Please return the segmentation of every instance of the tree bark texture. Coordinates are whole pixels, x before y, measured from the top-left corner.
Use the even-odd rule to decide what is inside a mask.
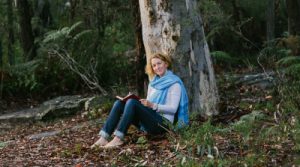
[[[299,0],[286,0],[287,9],[288,17],[288,28],[290,35],[300,35],[300,4]]]
[[[147,59],[152,54],[158,52],[171,55],[174,67],[173,71],[181,77],[187,89],[190,102],[190,111],[195,112],[199,112],[205,117],[218,114],[217,105],[219,100],[214,73],[208,46],[204,34],[203,24],[199,12],[197,10],[196,0],[139,0],[140,4],[141,18],[142,22],[143,38]]]
[[[51,7],[51,5],[49,1],[50,0],[36,0],[36,6],[35,4],[36,12],[36,17],[37,15],[40,19],[42,23],[43,27],[49,27],[52,23],[53,20],[50,7]]]
[[[24,52],[25,55],[28,60],[32,60],[36,55],[36,51],[34,45],[34,36],[32,30],[31,19],[32,15],[30,11],[31,8],[27,0],[19,0],[17,1],[17,5],[19,16],[19,18],[21,30],[21,41]]]
[[[14,1],[8,0],[6,1],[7,5],[7,20],[8,36],[8,42],[7,47],[8,51],[7,49],[8,55],[8,61],[10,65],[14,65],[15,64],[15,60],[13,50],[14,41],[15,41],[14,35],[13,18],[13,13],[12,2]]]
[[[0,37],[0,67],[4,66],[3,65],[3,56],[2,45],[2,41]],[[1,99],[1,95],[0,97]]]
[[[274,39],[275,37],[275,0],[268,0],[267,10],[266,14],[267,28],[267,41],[270,41]]]
[[[133,12],[134,19],[135,25],[135,33],[136,53],[136,85],[138,93],[138,95],[142,97],[145,93],[144,88],[144,84],[147,77],[145,74],[144,70],[144,66],[146,62],[145,52],[142,35],[142,28],[140,15],[139,6],[139,0],[132,0]]]
[[[76,13],[76,9],[78,4],[78,0],[70,0],[70,6],[71,4],[70,8],[71,6],[70,11],[70,23],[73,23],[74,21],[74,20]]]

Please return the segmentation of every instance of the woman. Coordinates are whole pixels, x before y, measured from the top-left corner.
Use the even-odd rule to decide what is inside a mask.
[[[127,100],[126,103],[119,100],[116,101],[102,129],[99,133],[100,139],[93,144],[92,147],[98,146],[106,148],[111,148],[119,146],[123,144],[123,140],[130,125],[133,124],[151,134],[160,134],[165,132],[166,122],[174,123],[174,116],[176,122],[178,120],[180,126],[188,124],[188,97],[183,83],[180,78],[168,70],[171,66],[171,61],[170,57],[162,54],[154,54],[147,63],[146,72],[149,76],[151,81],[149,84],[148,89],[147,98],[139,100],[131,99]],[[109,136],[114,132],[114,137],[109,143]]]

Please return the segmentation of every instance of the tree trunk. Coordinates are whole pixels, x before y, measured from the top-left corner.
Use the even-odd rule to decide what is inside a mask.
[[[32,60],[36,55],[36,51],[34,45],[34,36],[32,30],[31,20],[32,14],[30,11],[31,8],[27,0],[18,0],[17,2],[17,6],[19,15],[21,31],[21,41],[23,49],[25,55],[28,60]]]
[[[145,95],[144,88],[144,83],[147,78],[144,71],[145,71],[144,66],[146,63],[145,51],[143,42],[142,33],[142,28],[140,15],[139,6],[139,1],[137,0],[132,0],[133,12],[134,19],[135,25],[135,31],[136,51],[136,86],[138,93],[139,96],[143,96]]]
[[[300,5],[299,0],[286,0],[287,9],[288,17],[288,28],[290,35],[300,35]]]
[[[77,0],[70,0],[71,7],[70,5],[71,9],[70,7],[70,23],[72,24],[74,21],[75,16],[76,12],[76,9],[78,2]]]
[[[275,37],[275,9],[275,0],[268,0],[267,10],[266,14],[267,28],[267,41],[270,41],[274,39]]]
[[[2,39],[0,35],[0,68],[4,67],[3,66],[3,57],[2,44]],[[0,97],[1,99],[1,95]]]
[[[152,54],[158,52],[171,55],[174,65],[173,71],[180,76],[185,84],[188,92],[190,103],[190,111],[199,112],[205,117],[217,114],[218,95],[215,78],[208,46],[204,35],[203,24],[199,13],[197,10],[196,0],[139,0],[140,6],[142,24],[143,34],[143,38],[147,59]]]
[[[233,17],[235,21],[235,22],[240,23],[241,22],[240,13],[240,7],[238,7],[236,0],[231,0],[231,2],[233,9]]]
[[[50,8],[51,6],[50,2],[48,1],[50,0],[36,0],[36,6],[35,4],[36,8],[36,17],[37,15],[42,23],[43,27],[49,27],[52,23],[53,20]]]
[[[8,61],[10,65],[14,65],[15,64],[15,60],[14,56],[13,47],[15,39],[14,37],[13,20],[12,1],[10,0],[5,1],[7,2],[7,19],[8,35],[8,42],[7,47],[8,51],[7,49],[8,55]]]
[[[96,1],[95,4],[96,12],[95,10],[96,17],[95,15],[96,20],[95,21],[97,30],[97,34],[94,44],[94,52],[97,53],[97,52],[102,53],[103,46],[102,48],[102,42],[101,38],[103,38],[105,33],[106,19],[105,21],[104,10],[105,9],[103,1]]]

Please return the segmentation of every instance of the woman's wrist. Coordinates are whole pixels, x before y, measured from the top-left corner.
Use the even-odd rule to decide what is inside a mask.
[[[152,103],[152,107],[150,107],[154,110],[157,110],[158,108],[158,104],[154,103]]]

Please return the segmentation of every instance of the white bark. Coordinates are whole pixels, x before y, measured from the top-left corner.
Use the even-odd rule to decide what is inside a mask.
[[[208,46],[205,39],[201,17],[196,9],[197,7],[196,0],[139,0],[143,33],[143,38],[147,59],[151,54],[159,52],[171,55],[173,59],[174,65],[173,69],[183,80],[187,89],[190,101],[190,111],[200,111],[203,117],[217,114],[218,94],[211,60]]]

